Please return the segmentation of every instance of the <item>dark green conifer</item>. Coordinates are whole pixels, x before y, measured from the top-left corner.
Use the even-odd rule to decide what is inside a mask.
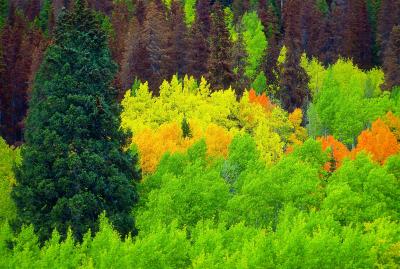
[[[134,221],[131,215],[131,209],[137,199],[135,182],[139,177],[139,172],[135,170],[137,158],[125,152],[123,148],[127,140],[127,135],[120,130],[120,106],[115,102],[116,91],[110,87],[117,67],[112,60],[107,45],[107,38],[93,12],[87,8],[83,1],[77,0],[72,10],[61,13],[54,35],[54,43],[49,47],[36,77],[27,119],[25,136],[26,142],[22,150],[23,163],[16,170],[17,185],[12,192],[18,211],[17,228],[19,224],[32,223],[41,240],[47,239],[55,228],[64,236],[70,226],[76,238],[80,239],[90,228],[93,233],[98,230],[98,216],[104,211],[122,235],[134,231]]]

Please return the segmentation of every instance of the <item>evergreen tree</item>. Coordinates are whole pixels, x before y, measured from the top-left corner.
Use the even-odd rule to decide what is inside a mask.
[[[0,74],[0,134],[8,143],[13,144],[22,141],[22,135],[23,121],[27,107],[27,92],[31,61],[31,54],[34,44],[28,29],[28,23],[20,12],[11,7],[7,23],[1,35],[2,60],[4,67]]]
[[[300,65],[300,60],[302,51],[300,37],[297,33],[298,30],[297,21],[291,22],[292,23],[287,23],[285,27],[285,45],[287,50],[285,60],[281,69],[282,71],[279,78],[280,80],[280,97],[283,107],[290,112],[292,112],[297,108],[305,109],[307,103],[309,98],[308,81],[308,77],[304,69]],[[292,16],[292,12],[294,12],[294,7],[288,4],[285,8],[284,15],[285,17]],[[289,0],[292,4],[296,4],[297,0]]]
[[[123,54],[122,64],[120,74],[118,75],[123,91],[131,87],[135,79],[139,77],[144,67],[143,62],[144,62],[143,55],[145,55],[145,49],[142,42],[141,37],[140,25],[136,17],[133,17],[131,21],[128,29],[128,33],[126,37],[125,43],[125,48]]]
[[[385,80],[384,89],[390,90],[396,86],[400,86],[400,26],[394,26],[390,36],[389,41],[386,48],[384,58],[383,67],[385,75]]]
[[[280,48],[281,38],[282,40],[281,34],[279,30],[279,22],[272,5],[268,6],[266,21],[267,21],[266,35],[268,40],[268,44],[267,51],[263,65],[263,70],[270,88],[271,87],[276,91],[279,87],[279,83],[277,75],[279,72],[277,62],[280,52],[281,46]]]
[[[348,7],[346,17],[346,26],[344,30],[343,42],[341,47],[342,51],[341,55],[348,58],[352,58],[354,62],[362,68],[367,69],[372,66],[372,49],[371,45],[372,41],[372,37],[371,28],[368,19],[366,4],[364,0],[350,0],[348,3]]]
[[[250,8],[250,1],[248,0],[233,0],[232,7],[233,15],[234,13],[234,18],[235,22],[239,22],[244,13],[248,11]]]
[[[165,15],[160,5],[155,2],[150,2],[146,9],[146,16],[143,25],[142,31],[140,35],[144,49],[144,54],[140,56],[143,60],[143,65],[142,74],[139,75],[139,78],[144,81],[148,81],[151,89],[155,92],[158,92],[158,89],[164,79],[168,79],[168,72],[170,61],[168,50],[168,43],[170,34]]]
[[[129,26],[130,16],[128,7],[125,1],[119,1],[114,4],[114,9],[111,16],[111,20],[114,32],[113,36],[110,39],[110,47],[114,61],[120,66],[122,63],[122,59],[124,51],[124,41],[126,40],[127,30]]]
[[[207,74],[207,64],[209,56],[210,48],[209,39],[211,19],[210,18],[210,1],[206,0],[198,0],[196,7],[196,18],[189,35],[188,42],[187,65],[187,70],[188,74],[193,76],[198,79],[206,74]]]
[[[184,13],[181,5],[179,1],[173,0],[171,4],[170,25],[170,51],[170,66],[169,75],[176,73],[180,76],[184,75],[186,71],[186,65],[187,35],[187,29],[186,24],[184,20]]]
[[[234,44],[232,50],[233,68],[235,76],[234,83],[234,87],[236,91],[236,95],[241,97],[243,93],[245,88],[248,87],[249,83],[245,73],[247,55],[245,45],[244,46],[243,33],[239,30],[238,37],[238,38]]]
[[[296,108],[300,108],[305,109],[310,97],[308,86],[308,82],[309,80],[307,74],[304,69],[300,65],[300,59],[301,55],[298,49],[295,44],[290,44],[290,42],[286,42],[287,50],[286,58],[282,69],[283,71],[280,75],[280,97],[283,107],[290,112],[293,112]]]
[[[393,26],[400,24],[400,0],[381,0],[381,5],[379,11],[378,17],[377,32],[377,42],[380,49],[379,55],[383,59],[385,49],[388,42]]]
[[[27,120],[25,137],[26,143],[22,151],[23,162],[16,170],[17,185],[12,194],[18,210],[18,217],[16,224],[32,223],[41,240],[47,239],[51,234],[52,229],[57,229],[64,238],[70,226],[76,238],[81,239],[88,229],[95,233],[98,229],[97,217],[104,211],[122,235],[132,231],[134,226],[131,209],[137,199],[134,182],[140,176],[134,167],[137,159],[122,149],[128,137],[120,130],[119,107],[115,100],[115,91],[110,87],[116,67],[111,58],[107,43],[107,38],[95,16],[81,0],[77,0],[72,11],[62,12],[54,35],[54,41],[47,51],[44,60],[36,77]]]
[[[0,30],[3,27],[7,19],[8,10],[9,2],[8,0],[0,0]]]
[[[224,13],[221,5],[217,1],[213,7],[212,22],[210,36],[210,56],[208,60],[208,80],[215,89],[224,89],[229,87],[233,81],[234,77],[232,66],[232,62],[231,49],[232,45],[230,40],[230,36],[225,24],[225,22],[222,18],[224,17]]]
[[[146,11],[146,7],[144,1],[145,0],[137,0],[135,4],[135,15],[140,25],[142,25],[145,18]]]

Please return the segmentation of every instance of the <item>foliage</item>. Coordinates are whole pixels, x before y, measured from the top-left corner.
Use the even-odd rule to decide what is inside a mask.
[[[13,166],[19,164],[21,160],[20,157],[20,150],[8,146],[4,140],[0,136],[0,224],[7,220],[10,221],[14,220],[16,216],[16,210],[14,202],[11,197],[11,192],[13,187],[16,183],[14,174],[13,170]]]
[[[105,210],[116,227],[124,235],[134,230],[133,219],[129,213],[137,198],[133,181],[140,176],[135,169],[135,157],[122,150],[128,136],[119,129],[119,107],[115,100],[115,91],[110,87],[115,71],[115,65],[111,59],[105,34],[100,28],[100,23],[92,11],[85,7],[81,1],[76,1],[75,8],[60,15],[54,41],[47,51],[45,58],[37,75],[30,103],[30,112],[26,121],[25,144],[21,151],[22,163],[16,170],[17,183],[12,194],[17,207],[17,225],[33,224],[41,242],[49,237],[53,229],[57,229],[62,238],[66,238],[69,227],[73,229],[74,237],[81,239],[88,229],[96,232],[98,227],[97,217]]]
[[[380,87],[383,81],[383,73],[379,70],[373,70],[365,72],[357,68],[349,61],[340,60],[324,72],[315,62],[311,62],[309,66],[305,68],[309,73],[310,79],[310,87],[314,96],[313,101],[310,105],[307,112],[309,121],[308,128],[310,135],[315,136],[324,136],[330,134],[337,138],[347,145],[355,146],[356,138],[359,134],[375,120],[395,108],[395,104],[394,100],[390,98],[388,94],[381,92]]]
[[[243,33],[243,38],[247,54],[248,55],[245,70],[245,74],[250,80],[254,80],[258,74],[259,69],[267,47],[267,41],[263,30],[263,26],[261,22],[258,17],[256,12],[250,12],[245,14],[242,18],[241,25]]]
[[[366,130],[361,133],[358,138],[358,143],[355,152],[359,152],[364,150],[372,155],[373,160],[383,164],[389,156],[397,154],[400,150],[400,144],[397,140],[396,136],[391,132],[389,127],[380,119],[379,119],[372,123],[371,130]]]

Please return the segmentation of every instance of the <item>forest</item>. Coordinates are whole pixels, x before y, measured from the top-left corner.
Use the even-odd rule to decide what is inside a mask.
[[[400,0],[0,0],[0,268],[400,268]]]

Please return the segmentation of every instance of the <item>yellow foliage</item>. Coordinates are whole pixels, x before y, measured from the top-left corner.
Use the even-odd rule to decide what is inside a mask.
[[[290,114],[289,115],[289,120],[292,125],[293,131],[290,135],[289,138],[289,142],[290,146],[302,144],[307,138],[307,130],[303,127],[301,126],[303,115],[303,113],[301,109],[297,108]]]
[[[155,171],[156,168],[163,155],[167,152],[173,153],[176,152],[183,152],[204,136],[207,146],[207,154],[211,157],[227,157],[228,149],[232,139],[233,134],[221,127],[215,124],[211,124],[203,131],[200,124],[193,120],[189,120],[189,124],[191,131],[191,138],[184,138],[180,124],[176,122],[162,124],[159,128],[155,129],[146,128],[142,130],[134,136],[133,141],[136,145],[140,156],[140,163],[143,173],[149,173]]]
[[[210,156],[215,157],[224,156],[222,157],[227,157],[228,153],[228,148],[232,140],[232,134],[228,132],[223,128],[219,126],[214,124],[210,124],[207,128],[205,132],[205,138],[207,146],[207,154]]]
[[[168,151],[173,152],[185,150],[196,141],[204,137],[207,143],[209,156],[227,156],[229,145],[234,134],[238,132],[246,132],[253,135],[263,160],[269,164],[279,160],[286,148],[292,145],[300,143],[305,140],[306,134],[305,129],[301,127],[302,113],[300,109],[296,110],[290,115],[278,106],[267,102],[260,97],[261,103],[252,101],[247,91],[243,94],[242,98],[238,101],[234,90],[230,89],[218,91],[211,91],[210,87],[206,80],[202,79],[199,84],[191,77],[185,77],[181,82],[175,75],[170,82],[164,81],[160,87],[160,95],[154,98],[150,92],[147,83],[141,85],[134,95],[129,89],[122,102],[123,110],[121,115],[122,123],[122,128],[132,131],[134,135],[133,142],[137,145],[141,159],[142,171],[147,172],[154,171],[163,154]],[[192,134],[192,138],[186,140],[182,136],[181,123],[183,118],[189,119]],[[265,109],[264,103],[268,104],[268,109]]]

